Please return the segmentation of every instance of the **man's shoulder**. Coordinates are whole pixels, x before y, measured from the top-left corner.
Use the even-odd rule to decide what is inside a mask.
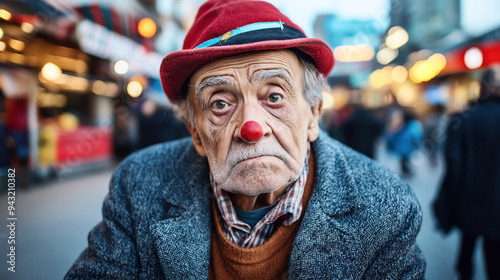
[[[316,146],[323,155],[319,159],[319,165],[326,163],[321,160],[335,163],[333,165],[329,164],[329,168],[334,167],[338,173],[340,171],[346,172],[360,182],[388,182],[398,184],[402,183],[407,184],[400,177],[381,164],[370,158],[348,147],[336,140],[331,138],[327,135],[322,135],[321,141]]]
[[[389,208],[397,208],[404,207],[410,204],[419,204],[410,186],[399,176],[374,160],[367,157],[357,152],[337,141],[326,136],[329,139],[323,139],[319,145],[321,153],[324,153],[318,162],[318,168],[327,168],[329,176],[341,178],[334,181],[337,183],[329,186],[331,188],[344,188],[349,189],[349,192],[354,193],[356,198],[354,203],[359,206],[363,205],[370,208],[379,206]]]
[[[193,143],[190,137],[173,141],[165,142],[146,147],[133,153],[126,158],[126,159],[121,163],[125,165],[130,164],[158,164],[156,163],[166,164],[171,163],[173,159],[179,158]]]
[[[193,147],[191,138],[185,138],[183,139],[157,144],[135,152],[122,161],[116,169],[114,175],[119,181],[119,185],[125,185],[129,188],[152,188],[159,185],[164,186],[168,182],[174,181],[178,182],[182,182],[182,178],[186,178],[193,174],[193,169],[197,169],[201,159]]]
[[[394,191],[413,194],[407,182],[398,175],[376,161],[349,148],[344,147],[345,158],[348,163],[353,175],[353,177],[360,191],[363,191],[369,193],[375,192],[381,194]]]

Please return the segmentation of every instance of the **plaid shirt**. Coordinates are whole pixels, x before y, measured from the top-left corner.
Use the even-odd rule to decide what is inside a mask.
[[[281,224],[288,226],[299,219],[302,211],[302,200],[308,172],[308,163],[310,148],[308,148],[303,170],[298,179],[289,186],[281,196],[275,206],[257,223],[253,229],[249,225],[238,219],[228,193],[217,187],[211,173],[210,179],[219,211],[218,211],[222,225],[222,229],[226,237],[234,244],[243,248],[252,248],[261,245],[270,238],[275,229]]]

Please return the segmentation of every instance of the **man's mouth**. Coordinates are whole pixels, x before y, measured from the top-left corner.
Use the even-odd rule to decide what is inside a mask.
[[[285,151],[276,146],[272,144],[261,144],[263,145],[248,147],[238,147],[232,146],[229,151],[227,161],[231,169],[240,163],[245,162],[249,162],[255,160],[257,164],[260,160],[273,160],[270,157],[278,159],[282,161],[286,162],[287,155]]]
[[[277,156],[269,155],[258,155],[260,156],[256,156],[248,157],[244,159],[239,160],[236,164],[238,164],[245,161],[254,160],[266,157],[275,157]]]

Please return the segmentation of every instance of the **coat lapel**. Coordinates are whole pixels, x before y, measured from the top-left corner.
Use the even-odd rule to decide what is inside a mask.
[[[304,218],[294,242],[289,265],[289,279],[320,279],[327,275],[331,276],[336,279],[343,279],[346,275],[355,275],[359,273],[353,265],[356,261],[350,261],[361,254],[356,237],[355,227],[346,227],[344,222],[340,222],[343,216],[356,208],[356,185],[343,154],[336,145],[332,145],[325,135],[320,135],[319,139],[313,143],[316,160],[316,181],[315,188],[307,206]],[[332,159],[331,155],[336,155]]]
[[[165,179],[164,201],[167,219],[161,220],[152,226],[153,236],[158,257],[166,279],[208,279],[208,275],[210,255],[211,223],[211,215],[210,202],[211,194],[208,179],[208,166],[205,159],[199,157],[191,146],[180,159],[176,169],[180,171],[172,177]],[[185,177],[178,174],[186,174]],[[189,169],[189,173],[184,171]]]
[[[186,214],[178,217],[161,221],[155,225],[153,234],[155,239],[155,244],[160,262],[166,279],[208,279],[208,275],[210,255],[210,241],[211,223],[210,210],[206,208],[206,213],[201,213],[201,211],[193,215]]]

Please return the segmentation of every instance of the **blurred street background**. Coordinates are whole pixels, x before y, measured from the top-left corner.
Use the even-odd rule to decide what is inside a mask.
[[[0,0],[0,219],[7,225],[11,205],[16,218],[16,273],[8,272],[9,228],[0,226],[0,279],[61,279],[87,243],[86,235],[101,219],[101,207],[114,166],[131,153],[153,144],[189,136],[188,132],[174,115],[171,105],[163,93],[159,78],[159,65],[166,54],[179,49],[202,0],[22,0]],[[443,179],[446,166],[443,154],[447,124],[453,115],[468,109],[471,103],[479,99],[481,84],[479,78],[486,69],[500,63],[500,0],[384,0],[320,1],[268,0],[300,26],[309,37],[321,38],[333,48],[336,61],[334,69],[327,79],[329,88],[324,90],[322,128],[333,137],[385,165],[406,180],[417,194],[424,212],[424,222],[417,240],[427,259],[426,279],[458,279],[454,269],[459,247],[459,232],[453,229],[447,236],[437,229],[432,207]],[[482,249],[478,246],[474,254],[474,280],[486,279]],[[8,177],[15,168],[15,203],[8,204]]]

